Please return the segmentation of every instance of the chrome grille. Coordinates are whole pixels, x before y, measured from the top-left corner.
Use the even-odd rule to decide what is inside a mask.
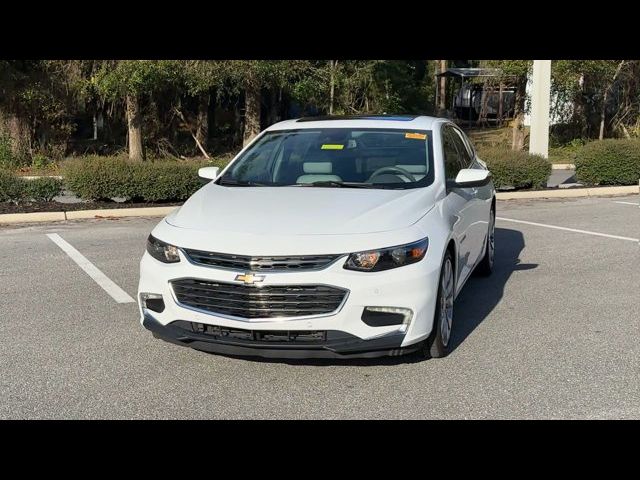
[[[260,287],[196,279],[180,279],[171,282],[177,301],[184,306],[206,311],[212,313],[244,318],[260,318],[293,317],[319,315],[332,313],[340,307],[346,297],[347,291],[336,287],[321,285],[269,285]]]
[[[315,255],[293,256],[249,256],[228,254],[188,249],[182,249],[192,262],[201,265],[243,271],[271,271],[275,272],[286,271],[313,270],[323,268],[327,266],[341,255]]]

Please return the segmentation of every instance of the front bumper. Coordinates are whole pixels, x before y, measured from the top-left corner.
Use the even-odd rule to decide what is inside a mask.
[[[295,358],[308,357],[350,358],[400,354],[414,350],[431,332],[437,294],[441,258],[437,251],[430,250],[421,262],[388,271],[368,273],[350,271],[343,268],[344,261],[340,260],[322,270],[278,273],[266,273],[262,285],[323,285],[341,288],[348,292],[346,299],[336,311],[329,314],[303,317],[277,318],[237,318],[187,308],[178,302],[170,282],[175,279],[190,278],[232,283],[239,272],[192,264],[185,258],[174,264],[163,264],[145,252],[140,264],[139,294],[143,292],[162,295],[165,306],[163,312],[156,312],[140,307],[140,322],[162,339],[201,350],[239,355],[252,355]],[[264,345],[251,342],[222,340],[174,328],[179,321],[247,331],[318,331],[327,332],[326,342],[321,345],[276,345],[272,342]],[[366,306],[373,307],[397,307],[411,309],[413,315],[409,325],[370,326],[361,319]]]
[[[371,358],[383,356],[396,356],[406,354],[417,350],[418,346],[400,347],[406,334],[392,334],[369,340],[364,340],[345,332],[335,331],[326,331],[324,341],[312,343],[306,342],[281,342],[255,340],[256,335],[251,339],[214,337],[208,334],[196,332],[184,327],[188,322],[176,321],[164,326],[147,312],[143,319],[143,326],[152,332],[157,337],[169,342],[207,352],[229,355],[274,358],[341,358],[345,359],[358,358]],[[245,332],[261,332],[245,330]]]

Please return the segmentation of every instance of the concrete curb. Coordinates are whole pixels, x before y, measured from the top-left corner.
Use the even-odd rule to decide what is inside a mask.
[[[77,219],[108,218],[134,217],[143,216],[165,216],[172,212],[178,206],[171,206],[167,207],[154,207],[132,208],[86,210],[62,212],[36,212],[30,213],[0,214],[0,224],[31,223],[61,221]]]
[[[177,208],[176,206],[171,206],[169,207],[150,207],[134,208],[112,209],[83,210],[66,212],[66,219],[70,220],[75,219],[100,218],[111,217],[111,218],[143,216],[163,216],[167,215]],[[2,220],[0,217],[0,223]]]
[[[35,222],[43,222],[62,221],[66,220],[65,213],[63,212],[35,212],[31,213],[26,213],[4,214],[0,214],[0,224],[26,223]]]
[[[575,165],[573,164],[552,164],[552,170],[575,170]]]
[[[593,188],[578,188],[553,190],[531,191],[497,192],[496,197],[499,200],[522,199],[566,198],[585,197],[611,196],[636,194],[640,193],[640,187],[636,185],[630,186],[597,187]]]
[[[60,175],[20,175],[17,177],[26,180],[33,180],[43,178],[51,178],[58,179],[62,180],[64,178]]]

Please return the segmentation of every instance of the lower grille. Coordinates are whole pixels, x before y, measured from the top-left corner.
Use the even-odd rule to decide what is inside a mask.
[[[177,301],[182,305],[216,314],[220,314],[248,319],[255,318],[296,317],[319,315],[332,313],[340,307],[347,295],[347,291],[336,287],[321,285],[284,285],[254,286],[195,279],[180,279],[171,282]]]
[[[286,330],[281,331],[263,330],[251,330],[231,328],[184,321],[176,321],[171,324],[187,331],[206,335],[212,337],[213,340],[226,340],[231,341],[236,340],[246,342],[266,343],[307,344],[321,344],[326,342],[327,338],[327,331],[308,331]]]

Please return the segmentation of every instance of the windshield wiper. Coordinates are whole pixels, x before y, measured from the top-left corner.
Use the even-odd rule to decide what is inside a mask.
[[[325,181],[317,181],[309,183],[303,183],[297,184],[294,186],[307,187],[333,187],[356,188],[373,188],[374,184],[370,183],[356,182],[347,182],[331,180]]]
[[[255,186],[269,186],[269,184],[262,183],[258,182],[248,181],[241,181],[233,179],[227,178],[223,178],[219,180],[218,184],[221,185],[242,186],[246,186],[250,187]]]

